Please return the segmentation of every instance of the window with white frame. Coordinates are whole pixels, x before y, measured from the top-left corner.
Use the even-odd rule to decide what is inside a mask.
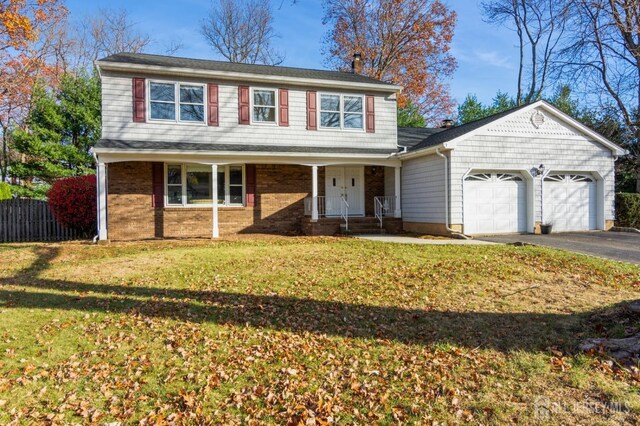
[[[276,123],[276,91],[273,89],[253,89],[253,122],[260,123]]]
[[[168,206],[212,206],[212,191],[211,166],[192,164],[167,164],[166,169],[166,201]],[[245,184],[244,167],[240,165],[218,166],[217,184],[218,188],[218,204],[224,206],[244,206]]]
[[[320,118],[320,127],[328,129],[357,129],[362,130],[364,125],[364,100],[363,96],[357,95],[320,94],[320,106],[319,110]]]
[[[205,115],[204,85],[194,84],[162,82],[149,81],[149,118],[153,120],[176,121],[198,123],[204,123]]]

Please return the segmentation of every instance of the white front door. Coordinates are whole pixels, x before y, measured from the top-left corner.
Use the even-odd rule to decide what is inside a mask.
[[[349,216],[364,216],[364,167],[360,166],[351,166],[347,167],[325,167],[325,174],[326,216],[338,216],[341,214],[342,204],[341,198],[344,197],[348,204],[348,212]]]
[[[544,222],[552,224],[554,231],[583,231],[597,229],[597,193],[595,180],[591,175],[583,174],[552,174],[545,177],[544,184],[543,210]]]

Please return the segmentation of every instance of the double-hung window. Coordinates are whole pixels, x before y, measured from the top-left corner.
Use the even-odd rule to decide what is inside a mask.
[[[355,95],[320,94],[320,106],[319,110],[320,118],[320,127],[327,129],[351,129],[362,130],[364,123],[364,101],[363,96]]]
[[[276,123],[276,90],[272,89],[253,89],[253,113],[252,111],[253,122],[260,123]]]
[[[149,117],[152,120],[200,123],[205,123],[205,110],[204,85],[194,84],[158,82],[152,81],[149,84]]]
[[[168,206],[212,206],[212,172],[210,166],[193,164],[167,164],[166,169],[166,202]],[[218,190],[218,204],[224,206],[244,206],[245,186],[244,167],[240,165],[218,166],[217,186]]]

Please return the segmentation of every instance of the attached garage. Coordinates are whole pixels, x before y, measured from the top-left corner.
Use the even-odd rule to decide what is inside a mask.
[[[554,232],[580,231],[597,230],[597,190],[595,177],[588,174],[553,174],[545,176],[543,186],[543,210],[544,222],[553,225]]]
[[[615,161],[619,156],[626,155],[626,151],[545,101],[538,101],[461,125],[438,129],[398,129],[398,144],[406,149],[397,156],[402,160],[402,210],[404,229],[412,232],[448,235],[455,233],[474,235],[508,233],[540,232],[543,224],[552,223],[554,232],[608,230],[614,225]]]
[[[527,209],[526,184],[521,174],[514,173],[494,172],[485,173],[471,173],[464,180],[464,229],[466,234],[489,234],[527,232]]]

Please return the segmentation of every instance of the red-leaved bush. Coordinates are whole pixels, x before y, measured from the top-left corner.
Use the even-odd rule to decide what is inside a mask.
[[[89,235],[96,230],[96,179],[95,175],[82,176],[66,178],[55,181],[48,193],[49,205],[53,214],[59,223],[65,227],[77,230]]]

